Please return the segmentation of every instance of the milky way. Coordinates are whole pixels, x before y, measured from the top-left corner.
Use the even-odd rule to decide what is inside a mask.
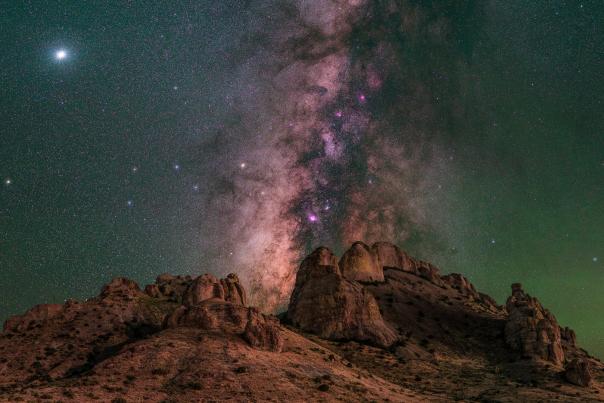
[[[463,67],[463,55],[455,47],[455,35],[458,28],[441,10],[405,2],[317,1],[285,5],[272,9],[265,25],[252,34],[255,39],[262,39],[236,69],[233,79],[238,84],[230,95],[234,122],[197,148],[197,152],[219,155],[205,168],[207,188],[215,189],[206,200],[206,209],[216,214],[204,214],[200,227],[203,249],[218,251],[213,264],[225,271],[238,270],[252,286],[255,302],[273,308],[287,299],[300,255],[324,243],[339,251],[355,240],[370,242],[388,240],[402,244],[413,242],[432,252],[439,246],[435,234],[447,206],[439,191],[443,185],[451,186],[453,179],[455,153],[443,133],[463,111],[453,98],[460,85],[460,78],[451,71]],[[418,68],[431,63],[430,72]]]

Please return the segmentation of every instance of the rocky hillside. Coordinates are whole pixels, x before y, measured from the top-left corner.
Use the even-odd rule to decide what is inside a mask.
[[[207,274],[198,277],[161,275],[143,290],[131,280],[119,278],[104,286],[99,296],[87,300],[36,306],[24,314],[7,319],[0,337],[0,401],[128,402],[255,401],[389,401],[397,402],[439,401],[509,402],[553,401],[568,402],[604,401],[604,365],[577,346],[574,331],[559,326],[554,315],[515,283],[505,306],[500,306],[490,297],[481,293],[461,274],[441,275],[435,266],[412,258],[392,244],[380,243],[369,246],[357,241],[339,260],[328,248],[318,248],[301,263],[288,311],[275,317],[248,306],[245,290],[234,273],[221,280]]]

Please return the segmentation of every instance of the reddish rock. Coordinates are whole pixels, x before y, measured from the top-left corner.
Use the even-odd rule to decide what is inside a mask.
[[[288,311],[288,317],[294,325],[306,331],[314,333],[327,339],[363,341],[380,346],[388,346],[394,343],[398,338],[397,334],[383,319],[373,295],[369,292],[359,283],[346,279],[340,274],[337,266],[324,265],[320,263],[335,262],[329,250],[325,248],[319,248],[302,262],[291,299]]]
[[[350,249],[346,251],[340,260],[339,265],[343,277],[349,280],[358,281],[371,282],[375,281],[384,282],[384,276],[382,267],[378,263],[378,259],[371,248],[362,242],[355,242]]]
[[[22,315],[18,315],[10,317],[4,322],[3,331],[21,332],[36,324],[40,324],[53,318],[60,314],[63,309],[63,306],[59,304],[41,304],[35,306]]]
[[[501,309],[502,307],[497,304],[497,301],[488,295],[480,292],[478,292],[478,297],[479,301],[488,306],[494,309]]]
[[[313,277],[321,277],[328,273],[332,273],[341,276],[337,258],[328,248],[323,247],[319,247],[303,260],[297,273],[295,285],[291,298],[292,301],[295,301],[299,292],[304,284]]]
[[[219,280],[210,274],[205,274],[196,278],[188,287],[184,293],[182,300],[184,305],[189,306],[194,305],[206,300],[211,299],[225,300],[225,292]]]
[[[397,246],[387,242],[377,242],[372,245],[371,249],[376,256],[378,261],[378,266],[382,268],[392,268],[417,274],[416,262],[408,255],[404,251],[400,250]]]
[[[462,275],[458,273],[452,273],[441,277],[444,282],[459,291],[461,294],[474,297],[475,299],[479,299],[479,296],[474,286],[467,278]]]
[[[573,347],[576,347],[576,335],[574,331],[568,327],[563,327],[565,328],[560,328],[561,336],[562,340],[569,345]]]
[[[283,345],[279,323],[277,319],[260,313],[257,309],[214,299],[206,299],[199,303],[189,306],[181,306],[168,316],[165,322],[165,328],[188,327],[193,327],[213,332],[225,333],[239,335],[245,339],[251,346],[260,349],[279,352]]]
[[[161,297],[165,298],[171,301],[181,303],[185,292],[192,282],[191,276],[175,276],[165,273],[157,277],[155,283],[159,291]],[[153,291],[156,296],[157,294]]]
[[[540,304],[538,300],[525,293],[519,283],[514,283],[512,287],[512,295],[507,299],[506,306],[508,317],[505,327],[505,339],[509,346],[526,358],[546,360],[560,366],[564,360],[564,351],[562,350],[560,328],[554,316]]]
[[[100,298],[118,298],[131,299],[141,295],[141,290],[137,283],[132,280],[122,277],[117,277],[103,287],[101,291]]]
[[[564,376],[567,381],[573,384],[578,386],[587,387],[591,385],[593,381],[589,361],[586,359],[579,359],[575,358],[568,363],[565,367]]]
[[[278,352],[282,350],[284,342],[280,325],[278,320],[276,317],[264,315],[254,308],[248,308],[248,319],[243,334],[243,338],[253,347],[260,349]]]
[[[441,286],[445,285],[439,273],[440,272],[438,268],[430,263],[422,261],[416,261],[416,267],[417,271],[421,277],[436,285]]]
[[[162,293],[161,293],[157,284],[148,284],[145,288],[144,292],[149,296],[155,298],[160,298],[162,297]]]
[[[247,298],[245,290],[241,284],[240,284],[238,276],[233,273],[229,273],[225,279],[221,279],[220,282],[224,291],[225,299],[227,301],[229,301],[235,304],[243,305],[247,305]]]

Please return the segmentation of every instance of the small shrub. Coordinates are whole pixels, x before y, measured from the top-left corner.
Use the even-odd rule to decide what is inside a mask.
[[[198,382],[188,382],[186,386],[187,388],[196,390],[200,390],[202,389],[202,385]]]
[[[241,366],[236,368],[235,368],[234,372],[239,374],[248,372],[248,368],[243,366]]]
[[[154,375],[165,375],[169,373],[169,370],[165,368],[156,368],[151,371],[151,373]]]

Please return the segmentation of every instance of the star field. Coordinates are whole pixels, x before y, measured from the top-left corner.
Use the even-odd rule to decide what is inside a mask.
[[[190,274],[239,272],[257,305],[278,310],[288,298],[299,257],[322,244],[341,252],[354,240],[395,242],[415,256],[434,262],[445,272],[463,272],[481,290],[504,302],[512,282],[518,281],[555,313],[562,325],[576,328],[581,344],[600,357],[604,356],[604,322],[597,319],[604,304],[604,118],[602,114],[604,86],[604,7],[598,1],[388,2],[319,0],[318,1],[246,1],[156,3],[12,2],[4,8],[1,18],[0,93],[0,320],[36,304],[90,296],[114,276],[128,276],[144,284],[163,272]]]

